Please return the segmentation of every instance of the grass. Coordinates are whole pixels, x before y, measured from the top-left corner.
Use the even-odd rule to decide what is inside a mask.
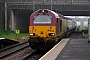
[[[16,35],[14,31],[10,30],[8,30],[0,29],[0,38],[3,38],[12,39],[16,38]],[[19,36],[19,38],[28,36],[28,33],[21,33],[17,36]]]
[[[88,36],[88,33],[84,33],[84,36]]]

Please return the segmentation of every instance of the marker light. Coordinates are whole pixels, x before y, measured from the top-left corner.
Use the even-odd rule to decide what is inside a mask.
[[[56,34],[52,33],[49,33],[49,36],[54,36]]]
[[[44,10],[41,11],[44,12]]]
[[[30,36],[33,36],[33,33],[31,33]]]
[[[35,36],[35,33],[30,33],[30,36]]]
[[[54,36],[53,32],[51,35]]]

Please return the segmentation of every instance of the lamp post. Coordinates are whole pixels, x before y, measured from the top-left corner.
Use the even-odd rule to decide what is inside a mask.
[[[43,0],[43,3],[45,3],[45,0]]]
[[[35,1],[33,0],[33,13],[35,9]]]
[[[5,1],[5,30],[7,30],[7,3]]]
[[[90,16],[88,19],[88,43],[90,43]]]
[[[71,4],[72,3],[73,6],[73,0],[72,0]]]
[[[52,9],[52,0],[51,1],[51,11]]]

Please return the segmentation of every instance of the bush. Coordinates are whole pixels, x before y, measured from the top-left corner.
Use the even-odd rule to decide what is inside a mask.
[[[10,30],[8,30],[0,29],[0,38],[5,38],[9,39],[16,38],[16,35],[14,31]],[[20,33],[19,36],[20,38],[26,36],[28,36],[28,33]]]
[[[84,30],[88,30],[88,26],[86,26],[82,29]]]

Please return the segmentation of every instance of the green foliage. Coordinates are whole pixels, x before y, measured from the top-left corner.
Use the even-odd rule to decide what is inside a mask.
[[[28,33],[20,33],[19,36],[19,38],[28,36]]]
[[[5,38],[9,39],[16,38],[16,35],[14,31],[10,30],[8,30],[0,29],[0,38]],[[19,36],[19,38],[23,37],[28,36],[28,33],[20,33]]]
[[[84,30],[88,30],[88,26],[86,26],[82,29]]]
[[[88,36],[88,33],[84,33],[84,36]]]

